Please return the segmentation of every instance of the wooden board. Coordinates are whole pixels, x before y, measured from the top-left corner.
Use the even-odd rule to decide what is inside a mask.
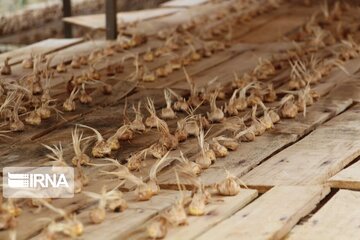
[[[65,49],[60,52],[57,52],[52,54],[53,58],[51,62],[51,66],[55,66],[63,61],[70,61],[73,57],[74,56],[81,56],[90,54],[93,51],[101,49],[105,47],[109,44],[111,43],[111,42],[103,40],[92,40],[81,43],[75,46],[71,47]]]
[[[227,240],[236,239],[252,239],[250,240],[280,239],[285,236],[296,223],[304,216],[310,213],[320,201],[324,197],[329,193],[330,188],[321,186],[311,186],[307,187],[297,186],[283,186],[279,187],[274,187],[255,201],[239,211],[231,217],[217,225],[199,237],[198,240],[227,239]]]
[[[290,185],[319,184],[324,183],[330,177],[336,173],[358,156],[360,155],[360,139],[357,138],[360,133],[359,121],[360,113],[360,106],[355,106],[339,116],[327,122],[303,139],[272,157],[268,160],[245,175],[243,179],[248,185],[261,187],[266,186]]]
[[[311,11],[311,7],[299,6],[293,8],[290,4],[284,3],[274,15],[272,12],[269,13],[270,21],[263,22],[263,24],[259,24],[257,28],[252,28],[245,34],[241,36],[236,32],[233,34],[237,41],[246,42],[266,43],[266,42],[277,40],[285,40],[289,34],[297,28],[301,26],[309,17],[307,13]],[[255,24],[258,20],[261,23],[265,18],[255,18],[254,20]],[[313,7],[313,11],[316,11],[317,7]],[[291,14],[288,12],[291,11]]]
[[[163,7],[191,7],[196,5],[200,5],[209,2],[209,0],[170,0],[172,1],[168,1],[160,5]]]
[[[151,19],[145,22],[139,22],[134,28],[127,30],[131,33],[141,33],[149,35],[153,35],[157,33],[157,32],[166,28],[170,29],[197,17],[209,15],[219,9],[224,8],[230,5],[234,0],[230,1],[221,1],[220,3],[212,4],[207,4],[199,6],[194,6],[191,8],[185,10],[179,11],[169,16],[164,16],[160,18]],[[167,9],[166,7],[161,9]]]
[[[188,224],[174,228],[170,228],[165,238],[163,239],[179,240],[188,239],[186,240],[194,239],[198,236],[217,224],[222,221],[229,217],[239,210],[245,206],[250,202],[257,197],[257,190],[243,189],[237,196],[227,197],[214,196],[211,203],[206,206],[206,214],[203,216],[188,216]],[[135,240],[146,239],[140,234],[138,230],[134,230],[130,235],[126,236],[127,239]]]
[[[94,240],[103,239],[112,240],[123,239],[130,231],[143,224],[152,217],[159,213],[159,212],[168,208],[180,197],[180,193],[177,191],[165,191],[154,197],[150,201],[140,202],[135,202],[133,205],[129,204],[129,209],[120,214],[116,213],[110,214],[102,224],[98,225],[90,225],[85,228],[85,232],[82,238],[88,240]],[[83,211],[83,215],[79,219],[88,217]]]
[[[67,62],[72,60],[73,56],[82,56],[89,55],[92,51],[100,49],[106,47],[109,42],[102,40],[96,40],[92,41],[88,41],[82,42],[73,46],[68,47],[59,51],[54,51],[48,54],[48,56],[53,57],[50,66],[53,67],[57,67],[55,66],[63,61]],[[16,65],[12,67],[12,74],[6,77],[7,79],[12,80],[18,79],[28,74],[32,74],[32,69],[25,69],[20,65]],[[64,82],[64,76],[70,75],[72,74],[59,74],[57,78],[53,78],[50,87],[52,87],[55,85],[53,83],[57,84],[60,82]],[[83,65],[82,68],[76,70],[76,71],[72,69],[74,73],[79,72],[85,72],[85,68]]]
[[[227,238],[226,232],[238,234],[229,237],[239,239],[250,237],[262,239],[282,238],[296,223],[304,215],[309,213],[320,200],[330,190],[326,187],[316,186],[277,186],[244,208],[242,207],[255,198],[257,190],[244,190],[239,196],[226,198],[216,196],[213,202],[207,206],[208,213],[202,217],[190,217],[188,226],[169,229],[167,239],[195,239],[199,237],[209,239]],[[73,150],[69,140],[74,123],[82,123],[97,128],[107,139],[123,121],[122,112],[124,105],[123,95],[128,95],[128,103],[132,104],[149,96],[155,99],[157,109],[164,106],[162,87],[170,87],[184,96],[188,94],[188,87],[182,71],[177,71],[165,78],[158,79],[153,83],[145,83],[135,88],[134,84],[122,81],[133,71],[132,60],[125,64],[125,72],[111,79],[104,77],[105,82],[112,84],[116,94],[109,96],[98,95],[98,89],[91,93],[96,99],[91,106],[79,106],[76,112],[66,114],[66,121],[60,123],[51,118],[39,127],[27,127],[26,131],[12,139],[12,145],[8,143],[0,145],[1,165],[29,165],[29,158],[32,165],[41,164],[49,160],[44,156],[48,153],[40,144],[64,143],[64,159],[69,161],[73,155]],[[340,71],[322,79],[318,84],[312,85],[321,96],[321,100],[309,107],[306,119],[300,114],[293,120],[281,120],[275,128],[256,138],[254,143],[241,143],[238,151],[230,153],[228,157],[219,160],[209,169],[202,173],[201,180],[207,185],[223,180],[225,176],[224,168],[241,177],[259,164],[270,160],[280,151],[302,138],[325,122],[347,109],[360,99],[360,83]],[[133,231],[139,227],[143,230],[145,225],[167,206],[173,202],[174,198],[168,198],[167,191],[157,196],[149,202],[135,202],[132,194],[126,191],[133,189],[133,185],[125,184],[122,188],[130,204],[128,211],[121,213],[109,213],[104,223],[99,225],[89,225],[88,213],[95,203],[88,203],[82,193],[70,200],[55,199],[53,203],[69,212],[76,212],[85,226],[85,235],[80,239],[128,239],[132,237],[139,239]],[[214,76],[218,76],[222,84],[229,83],[233,78],[233,71],[240,73],[252,70],[257,63],[257,57],[269,58],[273,53],[289,47],[280,42],[261,44],[242,44],[233,46],[211,58],[200,61],[186,68],[199,86],[205,86]],[[266,12],[267,18],[256,16],[255,21],[244,28],[242,22],[234,25],[234,43],[245,40],[249,42],[268,42],[294,31],[302,22],[295,13],[289,22],[284,22],[286,14],[292,9],[288,7]],[[200,15],[209,15],[220,7],[227,7],[228,1],[218,2],[189,8],[174,14],[174,18],[167,16],[140,23],[139,27],[149,35],[165,26],[174,26],[173,23],[182,23]],[[142,135],[137,134],[131,142],[122,142],[121,150],[112,152],[111,156],[123,163],[127,156],[157,141],[159,134],[151,129]],[[19,239],[39,238],[38,234],[44,227],[44,223],[33,223],[32,228],[26,227],[33,219],[49,215],[53,219],[57,218],[45,211],[36,216],[29,208],[25,208],[24,215],[19,216]],[[101,186],[115,183],[102,175],[99,168],[91,167],[83,167],[92,180],[86,190],[100,191]],[[181,144],[178,149],[170,154],[179,155],[179,150],[183,150],[193,161],[193,154],[198,152],[196,139],[192,138]],[[289,69],[282,69],[272,78],[263,83],[273,82],[278,91],[283,89],[290,73]],[[63,79],[55,78],[52,95],[61,102],[68,96],[64,92]],[[120,62],[123,54],[117,53],[95,66],[105,75],[105,67],[112,63]],[[149,158],[143,162],[145,166],[133,174],[147,180],[150,168],[156,160]],[[161,57],[153,63],[146,63],[152,70],[167,63],[169,58]],[[210,138],[221,133],[227,135],[221,128],[222,124],[214,124],[208,136]],[[94,45],[88,44],[84,51],[75,49],[73,54],[88,54],[94,49]],[[88,65],[60,76],[78,75],[87,70]],[[360,60],[351,61],[352,68],[348,71],[356,76]],[[137,49],[143,51],[155,44],[154,38],[149,37],[148,42]],[[176,120],[168,121],[171,132],[176,128]],[[197,111],[205,114],[209,109],[207,103]],[[60,63],[62,52],[54,52],[56,62]],[[220,25],[221,19],[214,18],[212,22],[214,27]],[[176,189],[165,181],[160,187]],[[322,59],[318,54],[322,55],[323,49],[313,54],[316,59]],[[71,59],[71,52],[65,50],[66,61]],[[6,232],[0,231],[0,239],[5,239]],[[273,185],[263,186],[266,191]],[[86,130],[84,135],[88,136],[91,132]],[[257,38],[258,33],[266,34]],[[102,162],[93,158],[92,162]],[[243,195],[251,191],[255,194]],[[178,114],[179,119],[186,115]],[[173,173],[170,180],[174,182]],[[244,111],[241,116],[245,115],[248,111]],[[231,227],[227,232],[226,225]],[[309,12],[314,10],[309,6]],[[225,102],[219,101],[219,106]],[[325,164],[324,168],[331,168]]]
[[[177,8],[159,8],[157,9],[149,9],[134,11],[117,13],[117,21],[119,25],[125,23],[132,23],[160,17],[170,15],[182,10],[183,9]],[[81,26],[93,29],[100,29],[105,30],[106,26],[105,19],[105,14],[96,14],[92,15],[88,15],[69,17],[63,18],[63,21]]]
[[[8,57],[10,57],[11,58],[10,63],[12,65],[19,63],[23,60],[30,57],[31,54],[35,55],[46,54],[53,52],[72,45],[80,43],[83,40],[80,38],[75,38],[73,39],[49,39],[38,42],[16,50],[1,54],[0,55],[0,64],[2,65],[3,61]]]
[[[238,44],[234,47],[232,51],[236,52],[237,51],[242,54],[234,54],[232,58],[222,64],[216,65],[213,67],[193,76],[192,78],[196,85],[196,87],[200,89],[206,86],[208,82],[216,77],[218,78],[222,85],[226,86],[229,83],[234,80],[234,72],[241,76],[241,74],[245,73],[251,70],[258,64],[258,60],[261,56],[262,59],[270,59],[273,54],[278,51],[284,51],[292,49],[294,45],[287,43],[281,44],[271,43],[262,45],[252,44]],[[173,84],[172,87],[178,89],[189,89],[188,84],[183,77],[183,80]]]
[[[136,227],[149,219],[161,211],[171,206],[179,197],[179,191],[163,190],[159,194],[148,201],[136,201],[132,192],[123,194],[128,204],[128,209],[121,213],[114,213],[108,212],[105,222],[98,225],[94,225],[89,222],[89,210],[94,206],[94,202],[82,195],[78,195],[73,199],[56,199],[57,206],[65,207],[67,212],[72,212],[81,210],[81,214],[78,215],[79,220],[85,225],[85,239],[98,239],[99,234],[103,234],[106,229],[108,239],[120,239],[118,238],[111,238],[111,236],[119,234],[120,235]],[[35,216],[39,218],[61,219],[61,217],[45,208],[38,213],[33,213],[34,209],[27,209],[19,218],[19,225],[18,229],[19,233],[17,239],[38,239],[42,235],[40,232],[46,225],[47,221],[39,221],[33,224],[31,228],[27,228],[26,222],[29,222]],[[92,187],[86,187],[86,191],[92,191],[99,192],[99,188]],[[6,232],[1,231],[0,234],[0,239],[5,239]],[[113,181],[108,187],[113,187],[117,185]],[[121,231],[118,227],[115,227],[120,225],[124,226]],[[189,192],[184,192],[184,196],[188,196]],[[123,224],[126,219],[127,225]]]
[[[360,233],[360,210],[359,206],[360,202],[360,192],[345,190],[341,190],[333,196],[322,208],[303,224],[295,227],[285,239],[288,240],[306,240],[310,239],[325,240],[348,240],[359,239]]]
[[[334,87],[337,83],[339,79],[343,79],[344,76],[339,71],[335,71],[324,83],[317,86],[316,90],[321,96],[328,94],[325,98],[321,99],[312,106],[308,108],[308,114],[304,118],[300,113],[295,120],[283,119],[279,123],[275,125],[275,128],[256,138],[255,142],[246,142],[242,143],[236,152],[230,152],[228,156],[215,162],[211,167],[203,172],[200,177],[202,181],[205,185],[210,185],[221,181],[225,176],[224,168],[233,174],[240,177],[248,172],[264,160],[273,154],[287,146],[295,142],[300,138],[312,131],[319,125],[347,109],[352,103],[352,96],[357,97],[359,94],[354,92],[354,95],[344,94],[341,89]],[[167,174],[164,174],[161,182],[166,185],[173,185],[177,183]],[[264,189],[258,189],[262,191],[268,189],[268,186]],[[344,85],[351,84],[345,81]],[[357,69],[351,69],[352,72]],[[185,182],[183,184],[189,184]]]
[[[344,169],[336,174],[327,181],[331,187],[336,188],[360,190],[360,161],[357,161],[357,162]]]

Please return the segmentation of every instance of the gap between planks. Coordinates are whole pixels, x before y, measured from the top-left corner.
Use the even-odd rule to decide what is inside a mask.
[[[243,181],[250,186],[267,187],[282,185],[303,185],[320,184],[324,183],[331,177],[354,159],[360,155],[360,140],[356,138],[360,133],[359,121],[360,115],[360,105],[355,105],[344,113],[328,121],[306,137],[272,157],[265,162],[254,169],[244,176]]]
[[[264,160],[275,153],[289,145],[297,141],[323,123],[342,112],[352,105],[352,97],[356,97],[356,95],[340,94],[341,89],[335,87],[338,83],[340,79],[347,79],[346,75],[338,70],[331,74],[325,82],[314,88],[322,95],[327,95],[325,98],[321,99],[312,106],[308,108],[308,113],[305,119],[300,112],[296,119],[285,120],[281,120],[279,124],[276,124],[274,129],[267,132],[263,135],[256,138],[254,142],[242,143],[237,151],[233,152],[229,152],[229,156],[222,159],[218,159],[210,168],[205,170],[200,176],[202,182],[206,185],[210,185],[221,181],[225,176],[224,168],[236,176],[241,177]],[[160,174],[159,178],[161,183],[165,186],[177,184],[170,176],[170,174]],[[256,186],[261,192],[269,188],[261,189]],[[351,72],[356,71],[357,67],[351,69]],[[186,181],[182,184],[188,184]],[[344,84],[348,84],[346,81]]]
[[[196,239],[201,240],[225,239],[229,240],[234,239],[249,239],[253,240],[280,239],[285,236],[300,219],[310,213],[316,206],[330,191],[329,187],[321,186],[281,186],[273,188],[244,208],[239,211],[229,218],[223,221]]]
[[[257,197],[257,190],[252,190],[244,189],[236,196],[228,197],[216,196],[212,197],[212,201],[206,207],[206,214],[203,216],[188,216],[188,224],[183,226],[173,227],[169,227],[167,235],[164,239],[179,240],[187,239],[188,240],[193,239],[225,219],[232,215],[252,201]],[[123,237],[124,239],[135,240],[144,240],[149,238],[145,237],[142,231],[143,226],[132,230],[133,231],[128,235]],[[146,225],[154,219],[150,219],[147,223],[143,224]]]
[[[318,240],[348,240],[359,239],[360,233],[360,207],[359,209],[360,201],[360,192],[345,190],[339,190],[325,205],[304,223],[295,227],[284,240],[304,240],[316,238]]]
[[[329,185],[333,188],[348,189],[356,190],[360,190],[360,162],[359,160],[339,172],[335,175],[333,176],[327,181]]]

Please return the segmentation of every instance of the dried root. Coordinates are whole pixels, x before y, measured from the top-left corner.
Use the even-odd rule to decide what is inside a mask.
[[[239,182],[242,184],[243,184],[238,177],[234,176],[228,171],[226,170],[227,177],[221,182],[217,184],[215,184],[215,187],[218,193],[219,194],[223,196],[234,196],[238,194],[241,190],[241,188]]]
[[[224,113],[221,109],[216,106],[216,103],[217,93],[216,93],[212,95],[210,101],[211,112],[206,114],[210,122],[222,122],[224,119]]]
[[[214,151],[210,149],[208,143],[205,142],[205,135],[203,130],[200,130],[200,132],[198,138],[198,142],[201,150],[200,151],[200,152],[196,158],[195,162],[203,169],[205,169],[209,168],[213,161],[215,161],[216,157]]]
[[[82,150],[81,147],[81,141],[84,140],[83,136],[83,132],[79,133],[76,125],[75,128],[72,132],[72,139],[75,156],[72,159],[72,164],[75,166],[79,165],[77,164],[84,165],[90,163],[90,159],[88,155],[84,152],[85,150],[86,149]]]
[[[287,96],[283,97],[280,103],[280,113],[281,117],[288,118],[295,118],[298,113],[299,110],[297,105],[294,102],[294,95],[285,95]]]
[[[161,118],[166,119],[175,119],[176,117],[176,115],[173,109],[172,108],[171,94],[169,90],[167,89],[165,89],[164,92],[164,94],[166,102],[166,108],[163,108],[161,111]]]
[[[75,111],[76,107],[76,104],[74,100],[75,100],[77,93],[78,95],[79,89],[75,88],[71,91],[70,97],[69,95],[69,99],[68,97],[63,104],[63,106],[64,110],[68,112]]]
[[[144,132],[146,128],[143,122],[143,116],[141,112],[141,102],[138,102],[138,105],[137,110],[133,104],[133,110],[135,114],[135,118],[130,124],[130,128],[135,131]]]
[[[146,108],[150,115],[150,116],[145,119],[145,125],[150,128],[154,128],[158,127],[158,121],[159,119],[156,114],[156,111],[153,100],[152,100],[148,98],[147,100],[147,104]]]
[[[111,151],[111,147],[109,145],[104,139],[100,133],[95,129],[86,125],[78,124],[78,126],[92,130],[96,135],[97,140],[95,144],[92,149],[92,153],[93,157],[99,158],[104,157],[110,155]]]

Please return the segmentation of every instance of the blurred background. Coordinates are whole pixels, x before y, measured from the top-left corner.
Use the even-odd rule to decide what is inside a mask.
[[[62,16],[62,0],[0,0],[0,52],[4,52],[48,38],[63,38],[63,24],[61,20]],[[72,0],[72,15],[78,15],[104,13],[104,0]],[[117,0],[117,11],[128,11],[155,7],[166,0]],[[73,28],[74,37],[93,34],[88,30],[75,25]]]

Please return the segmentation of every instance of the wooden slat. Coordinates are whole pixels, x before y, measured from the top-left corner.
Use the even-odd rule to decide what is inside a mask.
[[[138,23],[134,28],[129,30],[129,32],[138,33],[144,33],[148,35],[154,35],[159,31],[166,28],[176,27],[178,25],[186,22],[193,18],[198,17],[209,15],[214,12],[221,8],[225,8],[231,4],[234,0],[230,1],[223,1],[219,3],[213,4],[207,4],[199,6],[194,6],[191,8],[177,12],[172,15],[168,16],[164,16],[160,18],[153,19],[146,21]],[[166,7],[162,9],[167,9]],[[177,8],[180,9],[182,8]]]
[[[55,66],[63,61],[70,61],[73,57],[74,56],[78,56],[87,55],[91,53],[93,51],[101,49],[111,43],[110,41],[100,40],[90,40],[72,47],[70,47],[61,51],[61,55],[60,53],[55,53],[51,55],[55,57],[51,60],[51,66]]]
[[[283,186],[279,187],[275,187],[253,202],[226,220],[217,225],[196,239],[201,240],[224,239],[230,240],[233,239],[252,239],[250,240],[280,239],[287,234],[290,229],[304,216],[311,212],[315,208],[317,203],[331,191],[328,187],[318,186],[301,187],[299,186]]]
[[[29,58],[32,53],[34,55],[47,54],[58,50],[78,43],[82,41],[82,39],[80,38],[75,38],[73,39],[49,39],[45,40],[29,45],[25,47],[14,50],[6,53],[0,54],[0,61],[1,65],[2,63],[7,57],[11,57],[10,63],[11,65],[16,64],[27,58]]]
[[[360,106],[357,105],[339,116],[324,124],[305,138],[277,154],[244,176],[243,180],[248,184],[252,186],[267,187],[280,185],[319,184],[323,183],[354,159],[360,155],[360,140],[358,136],[360,133],[359,121],[360,113]]]
[[[277,51],[284,51],[292,49],[294,47],[292,43],[284,42],[281,44],[271,42],[264,44],[242,44],[244,43],[235,44],[224,51],[220,52],[209,58],[205,58],[193,65],[187,66],[186,69],[188,73],[196,83],[197,87],[201,88],[207,84],[208,80],[218,76],[218,81],[225,85],[234,79],[233,73],[236,72],[241,74],[254,68],[258,62],[259,57],[265,58],[269,57]],[[189,88],[184,76],[184,71],[177,71],[165,78],[160,78],[152,83],[140,83],[148,88],[160,88],[171,87],[177,89],[184,89],[188,90]]]
[[[67,48],[49,53],[49,56],[53,57],[51,61],[51,67],[55,67],[55,66],[63,61],[67,62],[72,60],[73,56],[81,56],[90,54],[93,50],[100,49],[106,46],[109,42],[102,40],[95,40],[93,41],[88,41],[80,43],[74,46],[70,46]],[[7,79],[11,79],[13,80],[18,79],[28,74],[32,74],[32,69],[25,69],[20,65],[16,65],[12,67],[12,74],[7,77]],[[60,82],[64,82],[64,77],[72,74],[61,74],[57,77],[53,78],[49,87],[53,87],[55,82],[56,84]],[[79,72],[84,71],[84,69],[74,70],[73,68],[72,72]]]
[[[166,237],[163,239],[179,240],[188,239],[186,240],[194,239],[220,222],[226,219],[245,206],[250,202],[257,197],[257,190],[243,189],[237,196],[229,197],[224,197],[216,196],[212,197],[212,202],[206,206],[206,214],[203,216],[188,216],[188,224],[174,228],[169,228]],[[135,240],[139,240],[146,239],[141,233],[140,229],[136,229],[129,235],[125,237],[128,239]]]
[[[257,190],[243,189],[237,196],[233,197],[213,197],[214,202],[210,203],[206,208],[207,215],[201,217],[197,217],[191,216],[188,218],[189,224],[175,229],[170,229],[165,239],[176,239],[180,240],[185,239],[193,239],[214,226],[232,215],[236,212],[241,209],[254,199],[257,197]]]
[[[332,188],[337,188],[352,189],[356,190],[360,190],[360,161],[359,161],[344,169],[329,179],[328,182]]]
[[[336,97],[342,98],[345,96],[352,96],[350,97],[354,100],[352,101],[359,103],[360,101],[360,81],[359,81],[356,79],[349,79],[348,81],[344,82],[343,82],[336,87],[337,89],[336,93],[337,92]]]
[[[235,37],[238,41],[245,42],[260,43],[264,43],[270,41],[274,41],[274,37],[277,40],[284,40],[287,34],[294,30],[302,25],[317,8],[313,6],[312,8],[303,6],[298,6],[294,9],[293,4],[287,4],[285,3],[276,11],[268,13],[271,17],[271,21],[267,21],[262,25],[260,24],[258,28],[252,29],[242,36],[237,37],[238,33],[234,33]],[[252,21],[264,21],[264,18],[256,18]],[[288,13],[291,12],[291,14]]]
[[[168,1],[160,5],[163,7],[191,7],[196,5],[200,5],[209,2],[209,0],[170,0],[172,1]]]
[[[177,8],[159,8],[157,9],[149,9],[134,11],[117,13],[117,20],[118,24],[128,23],[132,23],[160,17],[170,15],[182,10],[183,9]],[[63,18],[64,22],[72,23],[81,26],[94,29],[100,29],[105,30],[105,14],[95,14],[93,15],[88,15],[69,17]]]
[[[278,51],[282,51],[293,48],[293,44],[283,44],[283,45],[268,43],[270,44],[248,46],[248,48],[246,44],[241,44],[237,45],[238,51],[243,52],[243,54],[234,57],[223,64],[214,67],[204,72],[193,77],[197,87],[200,89],[208,84],[209,81],[217,77],[220,83],[225,86],[229,83],[234,79],[234,72],[239,73],[243,73],[247,72],[252,69],[258,64],[258,60],[261,56],[262,59],[270,59],[272,55]],[[189,89],[188,83],[186,81],[182,81],[176,83],[172,85],[173,88],[180,89]]]
[[[300,113],[295,120],[282,119],[279,123],[275,125],[275,128],[256,138],[256,141],[252,142],[242,143],[236,152],[230,152],[228,156],[215,162],[211,167],[203,172],[200,177],[202,181],[205,185],[210,185],[221,181],[225,176],[224,168],[239,177],[244,175],[268,157],[312,131],[318,126],[324,122],[342,112],[352,104],[352,96],[356,97],[360,94],[353,91],[354,95],[350,95],[343,92],[338,88],[332,89],[340,80],[344,81],[344,85],[351,84],[345,81],[346,75],[340,71],[335,71],[325,82],[316,87],[317,92],[322,96],[328,94],[325,98],[321,99],[312,106],[308,108],[307,116],[305,118]],[[166,185],[176,185],[176,183],[167,173],[160,177],[162,183]],[[355,72],[357,68],[349,69],[351,72]]]
[[[285,239],[290,240],[306,240],[310,239],[325,240],[348,240],[359,239],[360,233],[360,207],[359,209],[360,201],[360,192],[345,190],[341,190],[333,196],[324,206],[302,225],[296,226]]]
[[[89,236],[98,236],[107,231],[109,238],[103,238],[106,239],[113,239],[109,237],[118,233],[125,233],[151,218],[159,212],[172,205],[179,196],[179,191],[163,190],[159,194],[148,201],[139,201],[135,199],[132,192],[124,194],[124,197],[127,201],[128,205],[128,209],[121,213],[114,213],[108,212],[105,222],[99,225],[92,225],[89,221],[89,209],[94,206],[94,202],[81,194],[77,195],[72,199],[59,199],[55,200],[58,207],[63,207],[68,212],[72,212],[81,209],[81,214],[78,215],[78,219],[85,225],[85,237],[81,239],[97,239]],[[45,208],[38,213],[34,213],[32,209],[26,208],[25,212],[18,218],[19,224],[17,229],[18,231],[18,240],[27,239],[37,239],[41,236],[40,232],[48,222],[46,221],[38,221],[32,224],[32,228],[28,228],[26,223],[32,220],[34,217],[39,218],[61,219],[58,214],[56,214]],[[99,192],[102,187],[88,186],[85,191],[92,191]],[[0,232],[0,239],[6,239],[7,232]],[[116,186],[115,182],[110,183],[106,182],[109,189]],[[115,225],[124,225],[125,221],[127,227],[123,226],[123,230],[119,230]],[[189,195],[189,192],[184,192],[185,197]],[[106,228],[113,229],[110,231]]]
[[[174,204],[176,200],[180,198],[180,193],[177,191],[163,191],[158,195],[154,197],[149,201],[141,202],[134,202],[133,204],[129,204],[129,208],[122,213],[112,213],[108,214],[105,220],[102,224],[98,225],[90,225],[86,226],[84,234],[81,238],[88,240],[92,240],[105,239],[110,240],[125,239],[124,237],[131,231],[135,228],[142,224],[146,221],[153,217],[161,211],[164,210]],[[88,212],[82,212],[79,217],[84,223],[88,218]],[[188,193],[185,193],[185,196],[188,196]]]

